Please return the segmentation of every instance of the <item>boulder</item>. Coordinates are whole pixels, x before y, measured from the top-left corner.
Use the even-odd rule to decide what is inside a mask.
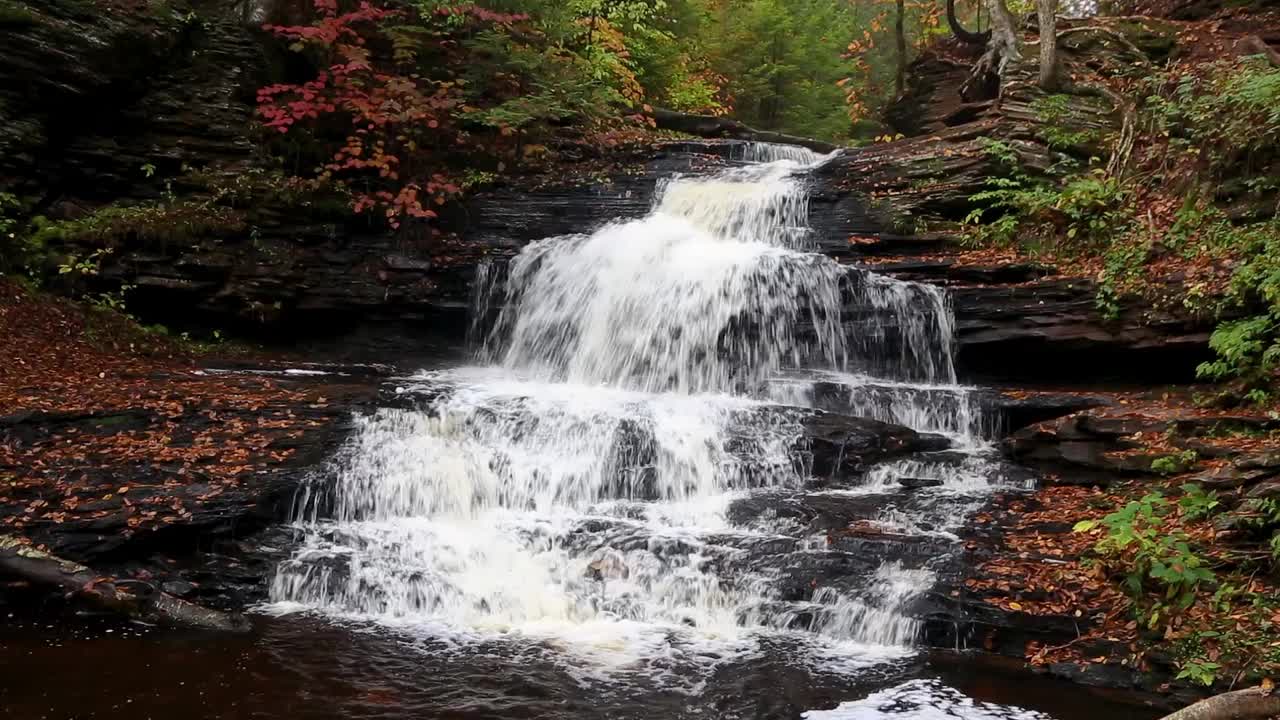
[[[1199,473],[1188,478],[1187,482],[1201,485],[1207,490],[1225,491],[1248,485],[1274,474],[1265,470],[1243,470],[1237,467],[1226,465]]]
[[[1249,499],[1268,500],[1276,500],[1280,501],[1280,479],[1272,479],[1260,483],[1249,489],[1245,497]]]
[[[1237,469],[1245,471],[1262,470],[1274,472],[1280,472],[1280,451],[1271,450],[1245,455],[1238,458],[1233,462],[1233,466]]]
[[[943,486],[944,481],[940,479],[934,478],[901,477],[897,479],[900,486],[909,489],[918,489]]]
[[[943,436],[918,433],[908,428],[878,421],[826,412],[815,412],[803,421],[805,432],[799,449],[813,476],[821,478],[843,478],[860,471],[870,462],[888,457],[914,452],[943,450],[951,445]]]

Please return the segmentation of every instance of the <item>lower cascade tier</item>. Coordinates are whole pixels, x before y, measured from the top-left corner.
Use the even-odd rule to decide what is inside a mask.
[[[403,378],[383,394],[388,406],[360,419],[356,438],[299,506],[300,547],[279,570],[272,588],[275,612],[310,610],[472,644],[499,636],[542,645],[599,671],[675,658],[707,672],[728,657],[754,652],[769,638],[785,639],[815,656],[861,665],[906,656],[919,633],[919,603],[954,548],[956,524],[996,486],[1024,487],[1024,480],[977,437],[945,422],[925,433],[885,420],[925,419],[941,394],[956,408],[967,403],[967,389],[876,385],[849,376],[847,409],[886,419],[837,413],[834,375],[804,386],[797,377],[780,378],[770,392],[791,402],[722,395],[674,395],[515,379],[502,369],[471,368]]]

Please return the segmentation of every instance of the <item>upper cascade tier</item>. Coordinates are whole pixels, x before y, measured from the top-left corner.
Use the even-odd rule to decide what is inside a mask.
[[[845,340],[840,324],[843,268],[825,256],[803,252],[808,192],[797,172],[806,167],[790,159],[728,170],[711,177],[679,177],[666,182],[652,212],[643,219],[606,225],[591,234],[552,238],[529,246],[509,265],[502,310],[485,352],[507,367],[548,380],[603,385],[653,392],[736,392],[755,387],[780,368],[806,363],[839,368],[845,364]],[[811,152],[805,160],[822,160]]]

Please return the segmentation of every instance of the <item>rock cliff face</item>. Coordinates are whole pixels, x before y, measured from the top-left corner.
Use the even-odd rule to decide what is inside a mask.
[[[107,11],[79,0],[51,0],[14,6],[0,23],[0,44],[6,49],[0,57],[0,186],[35,197],[38,212],[60,202],[98,202],[125,197],[155,197],[163,186],[159,179],[177,174],[182,165],[240,164],[248,160],[255,148],[252,118],[254,92],[266,69],[266,51],[257,32],[241,21],[240,11],[222,9],[221,16],[181,15],[161,4],[152,9]],[[153,165],[155,180],[148,182],[142,166]]]
[[[53,0],[17,7],[0,26],[0,189],[24,198],[34,214],[57,220],[82,218],[108,202],[211,206],[216,192],[250,185],[251,199],[226,211],[227,223],[194,226],[178,214],[158,218],[167,228],[164,241],[124,232],[99,279],[106,284],[131,283],[130,309],[143,318],[180,327],[212,327],[284,339],[339,335],[365,324],[438,325],[441,312],[455,315],[476,259],[458,243],[444,244],[410,233],[394,236],[375,230],[340,207],[272,191],[279,178],[263,166],[260,130],[254,118],[255,92],[286,63],[259,27],[265,9],[251,2],[197,4],[198,11],[182,14],[165,6],[109,12],[79,0]],[[95,247],[72,238],[62,252],[84,255]],[[459,262],[468,264],[460,275],[449,267]],[[193,172],[211,180],[193,185]]]
[[[272,174],[258,175],[259,191],[224,226],[180,227],[168,243],[126,234],[102,271],[104,282],[133,284],[129,307],[145,319],[247,332],[293,342],[320,339],[354,357],[397,357],[429,331],[460,339],[476,264],[484,257],[508,257],[533,239],[590,229],[616,217],[639,217],[651,207],[657,179],[674,171],[694,172],[731,162],[740,142],[671,142],[640,153],[598,159],[606,171],[581,173],[591,181],[513,184],[482,193],[450,212],[441,235],[418,229],[389,234],[322,203],[271,192]],[[958,316],[961,364],[968,377],[1090,380],[1105,375],[1188,377],[1203,350],[1207,329],[1183,318],[1130,307],[1110,321],[1093,308],[1094,286],[1087,279],[1051,277],[1050,268],[974,268],[949,258],[955,223],[973,208],[969,197],[1001,169],[983,144],[995,136],[1014,146],[1026,167],[1046,167],[1054,156],[1038,134],[1034,90],[1020,85],[999,100],[962,98],[958,90],[968,69],[961,62],[927,58],[916,65],[912,88],[896,112],[907,139],[844,153],[813,174],[811,220],[820,249],[852,265],[874,261],[880,271],[951,287]],[[52,0],[26,16],[0,25],[0,187],[32,199],[36,214],[75,218],[112,199],[209,202],[210,188],[167,184],[192,168],[226,180],[264,172],[254,156],[259,137],[253,117],[253,93],[281,64],[245,6],[180,16],[172,11],[100,13],[75,0]],[[1106,99],[1079,95],[1072,106],[1072,127],[1103,128],[1118,122]],[[1121,52],[1083,34],[1064,47],[1067,53]],[[89,250],[73,243],[68,252]]]

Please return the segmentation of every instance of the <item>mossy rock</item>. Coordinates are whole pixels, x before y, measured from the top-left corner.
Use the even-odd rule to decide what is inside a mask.
[[[1147,18],[1125,18],[1102,21],[1066,34],[1061,39],[1061,46],[1074,54],[1096,62],[1101,61],[1104,68],[1110,68],[1105,74],[1125,74],[1139,68],[1142,61],[1160,62],[1169,58],[1177,51],[1179,25],[1173,23]]]
[[[23,3],[12,0],[0,0],[0,30],[15,29],[20,29],[36,24],[37,19],[34,13]]]
[[[135,205],[109,205],[81,219],[56,222],[37,222],[33,239],[44,245],[63,243],[109,247],[138,243],[147,246],[162,246],[172,242],[191,242],[204,237],[223,237],[242,232],[246,227],[243,216],[239,211],[205,202],[182,201],[170,204],[162,203]]]
[[[1177,48],[1178,24],[1150,18],[1121,19],[1112,24],[1113,29],[1122,34],[1153,61],[1161,61],[1170,57]]]

